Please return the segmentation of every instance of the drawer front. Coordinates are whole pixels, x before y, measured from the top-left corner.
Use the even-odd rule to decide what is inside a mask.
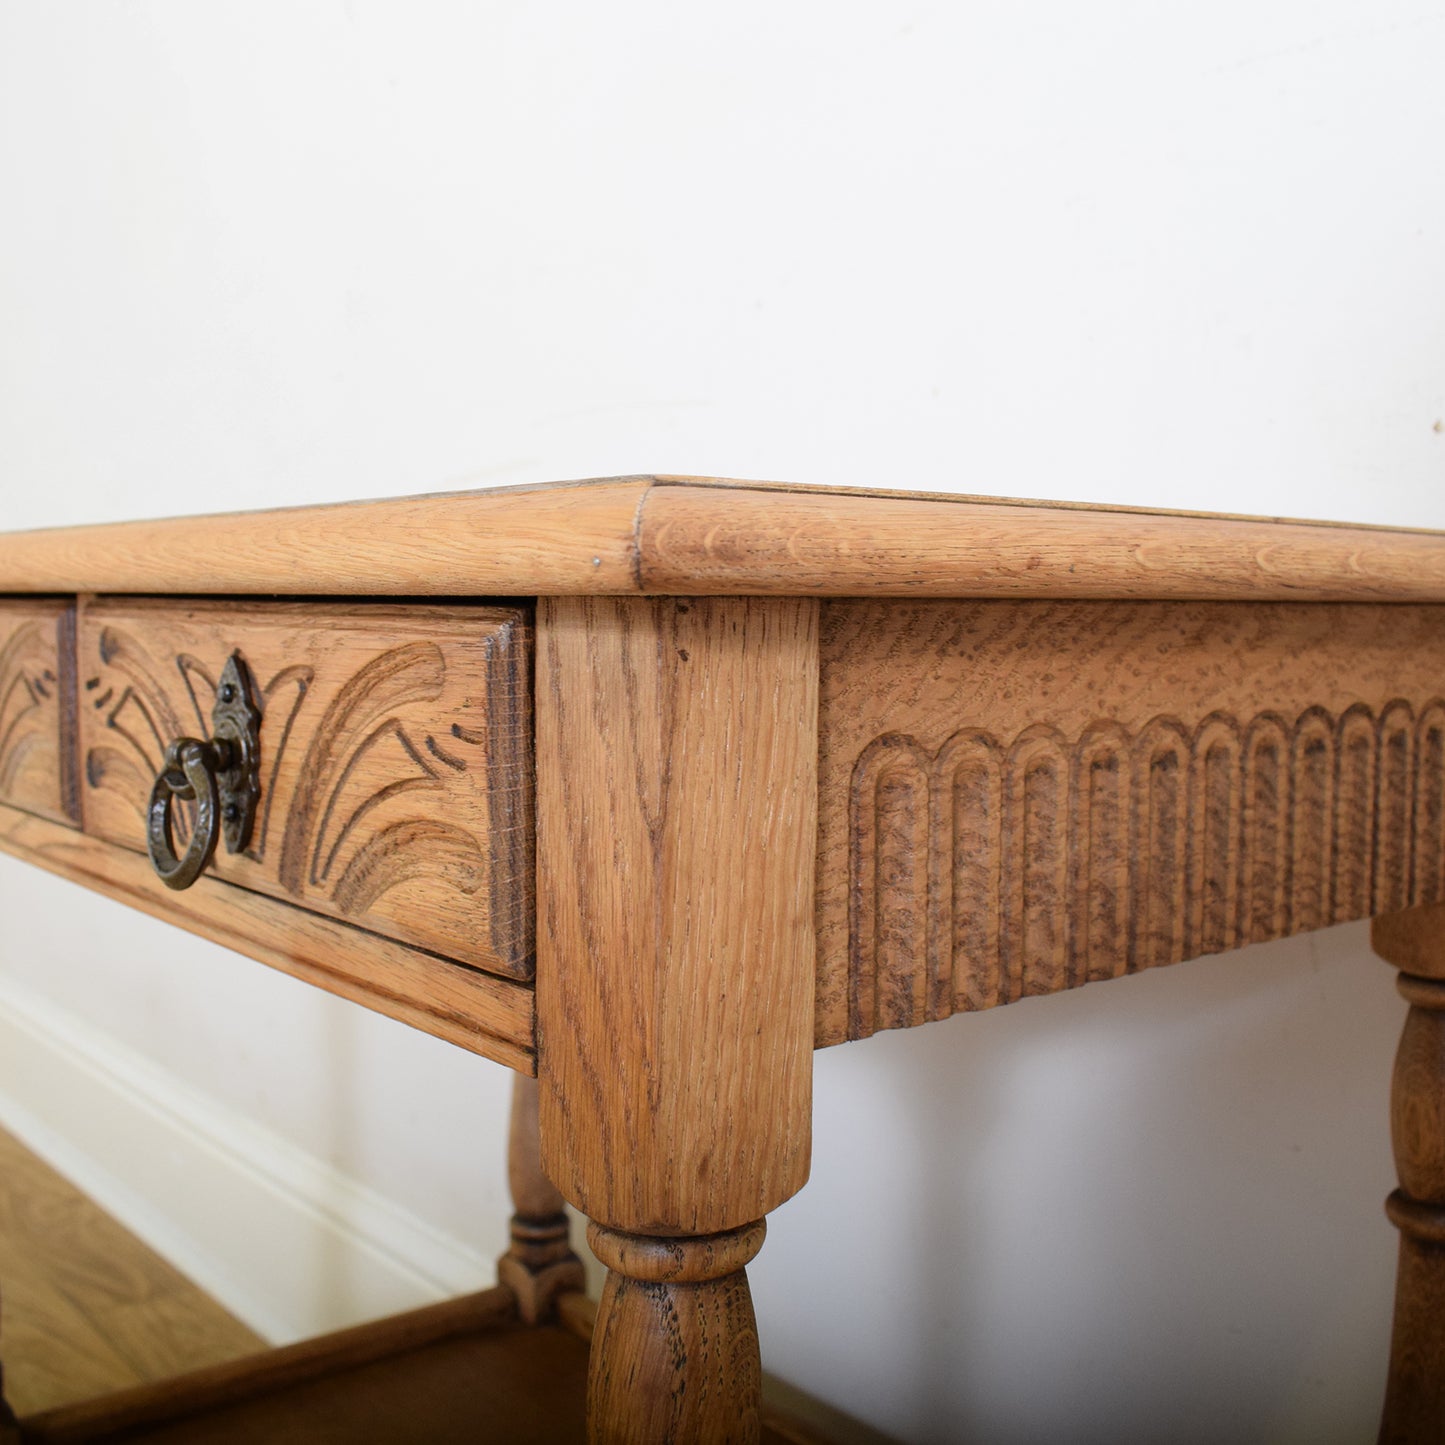
[[[59,821],[74,822],[77,804],[74,768],[72,685],[73,676],[74,608],[70,603],[39,600],[0,600],[0,801]]]
[[[78,632],[79,723],[85,829],[98,837],[143,851],[147,802],[167,744],[178,736],[209,738],[218,677],[233,651],[245,661],[262,709],[260,752],[261,794],[250,844],[242,855],[218,846],[210,869],[216,876],[494,973],[528,979],[533,971],[533,843],[529,617],[519,608],[199,602],[104,599],[82,603]]]

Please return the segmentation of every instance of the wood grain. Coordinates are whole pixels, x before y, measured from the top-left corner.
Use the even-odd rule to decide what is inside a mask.
[[[147,802],[167,744],[181,735],[207,739],[220,669],[233,651],[241,652],[261,697],[261,798],[250,846],[238,856],[218,847],[211,870],[217,876],[507,977],[529,979],[534,969],[532,883],[531,643],[529,618],[518,608],[358,606],[110,599],[84,603],[78,632],[85,831],[143,851]]]
[[[173,1380],[159,1380],[22,1419],[26,1442],[77,1445],[81,1442],[163,1438],[178,1430],[185,1439],[236,1438],[236,1420],[226,1418],[229,1411],[241,1416],[272,1398],[279,1404],[284,1439],[307,1440],[308,1421],[293,1401],[309,1386],[331,1386],[332,1406],[346,1393],[370,1394],[371,1410],[384,1403],[368,1388],[367,1367],[476,1335],[503,1334],[514,1319],[512,1295],[504,1289],[491,1289],[282,1347],[193,1371]],[[424,1427],[413,1400],[413,1417],[420,1432]],[[311,1429],[322,1429],[322,1420],[311,1419]],[[250,1439],[277,1439],[264,1432]]]
[[[549,599],[538,605],[539,1070],[544,1165],[563,1193],[594,1220],[589,1237],[609,1270],[589,1370],[589,1434],[593,1442],[756,1441],[760,1408],[758,1346],[744,1266],[762,1240],[761,1216],[805,1182],[809,1155],[813,849],[815,836],[817,612],[809,601]]]
[[[707,1234],[753,1222],[799,1189],[807,1177],[810,1127],[816,744],[817,611],[811,601],[546,599],[539,603],[537,705],[539,896],[538,1044],[544,1166],[565,1196],[595,1222],[644,1234]]]
[[[60,821],[74,822],[79,818],[74,737],[74,606],[69,601],[0,599],[0,801]]]
[[[0,1131],[0,1284],[4,1297],[0,1334],[10,1401],[21,1416],[264,1349],[265,1343],[7,1133]]]
[[[1399,989],[1410,1004],[1396,1060],[1391,1101],[1392,1136],[1400,1186],[1387,1201],[1388,1216],[1401,1233],[1390,1363],[1380,1437],[1388,1445],[1410,1445],[1445,1439],[1445,980],[1401,973]],[[1435,972],[1445,972],[1445,941],[1437,935]]]
[[[821,641],[818,1045],[823,1045],[1299,932],[1445,899],[1445,607],[1314,604],[899,602],[826,603]]]
[[[1403,911],[1378,915],[1371,921],[1371,947],[1383,959],[1409,975],[1445,980],[1445,903],[1431,906],[1413,907]]]
[[[1240,518],[1011,504],[958,497],[848,493],[818,489],[704,485],[680,481],[655,486],[643,503],[638,545],[643,590],[651,593],[1060,598],[1142,598],[1331,601],[1445,601],[1445,535]]]
[[[1445,601],[1445,535],[1418,531],[916,493],[783,486],[700,478],[638,477],[239,514],[36,531],[0,537],[0,592],[461,596],[626,594],[1155,598],[1236,600]]]
[[[656,1241],[589,1226],[589,1243],[609,1272],[597,1313],[589,1373],[588,1418],[590,1445],[653,1445],[669,1441],[696,1441],[716,1445],[757,1445],[761,1427],[761,1364],[756,1322],[745,1267],[764,1242],[765,1227],[761,1221],[742,1229],[702,1239]]]
[[[898,1445],[894,1438],[882,1434],[764,1371],[762,1388],[763,1399],[761,1439],[764,1445],[862,1445]],[[590,1341],[594,1335],[599,1304],[586,1295],[575,1293],[561,1296],[557,1302],[558,1322],[581,1340]]]
[[[523,1327],[510,1317],[511,1299],[505,1290],[491,1290],[167,1382],[32,1416],[26,1422],[28,1445],[96,1445],[123,1440],[138,1445],[367,1445],[474,1445],[478,1440],[508,1445],[584,1445],[590,1302],[577,1295],[567,1297],[579,1327]],[[883,1445],[884,1438],[828,1411],[828,1430],[810,1426],[789,1415],[764,1409],[762,1445],[823,1445],[825,1439]]]
[[[0,804],[0,850],[269,965],[302,980],[525,1073],[534,1073],[532,988],[438,958],[355,927],[205,876],[183,893],[159,887],[146,857]]]
[[[0,536],[0,592],[82,592],[443,597],[523,595],[551,592],[631,592],[637,590],[635,529],[637,509],[650,484],[646,479],[626,478],[587,484],[486,490],[244,513],[39,530]]]
[[[510,1248],[498,1261],[498,1281],[516,1297],[518,1315],[524,1323],[534,1325],[552,1318],[558,1296],[585,1289],[583,1263],[571,1248],[570,1221],[562,1195],[544,1174],[541,1162],[538,1085],[535,1078],[518,1074],[514,1079],[509,1133],[508,1176],[513,1205]]]

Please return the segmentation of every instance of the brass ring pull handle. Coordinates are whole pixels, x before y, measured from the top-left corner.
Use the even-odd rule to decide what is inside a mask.
[[[259,792],[259,713],[245,666],[238,652],[228,660],[219,684],[212,719],[215,736],[207,743],[190,737],[175,740],[167,747],[164,763],[152,789],[147,812],[147,848],[154,870],[168,887],[179,890],[190,887],[211,862],[219,836],[224,835],[229,852],[241,852],[249,843]],[[195,815],[188,846],[178,857],[174,839],[174,802],[195,802]]]

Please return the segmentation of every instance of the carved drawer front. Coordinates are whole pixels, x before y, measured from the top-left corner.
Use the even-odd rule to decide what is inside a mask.
[[[1088,602],[845,602],[825,603],[822,623],[818,1040],[821,1045],[1345,921],[1445,899],[1445,606]]]
[[[73,688],[74,608],[69,602],[0,599],[0,801],[59,821],[75,822],[77,814],[73,737]]]
[[[82,604],[78,642],[78,702],[86,832],[144,851],[147,803],[168,743],[181,736],[208,739],[220,673],[231,653],[240,653],[260,705],[260,795],[248,847],[236,855],[219,845],[209,871],[244,888],[272,895],[494,973],[525,979],[533,973],[532,918],[533,831],[530,684],[531,628],[527,613],[515,608],[103,599]]]

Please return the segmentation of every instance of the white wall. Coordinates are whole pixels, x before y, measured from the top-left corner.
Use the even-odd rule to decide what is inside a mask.
[[[70,3],[0,0],[0,525],[7,528],[649,470],[1049,496],[1445,527],[1445,188],[1440,183],[1445,7],[1416,0],[1215,0],[1208,4],[583,3]],[[909,1441],[1353,1441],[1372,1435],[1382,1381],[1394,1244],[1379,1205],[1392,1180],[1385,1114],[1389,1062],[1403,1008],[1358,927],[831,1050],[819,1057],[814,1182],[776,1215],[753,1279],[771,1367]],[[146,1059],[177,1093],[225,1112],[484,1258],[501,1249],[503,1072],[8,863],[0,869],[0,981],[21,1014]],[[85,1175],[85,1112],[16,1067],[0,1077],[1,1107]],[[124,1198],[154,1163],[137,1144],[87,1174]],[[346,1282],[320,1270],[317,1311],[346,1312]],[[151,1233],[194,1265],[190,1249],[152,1203]]]

